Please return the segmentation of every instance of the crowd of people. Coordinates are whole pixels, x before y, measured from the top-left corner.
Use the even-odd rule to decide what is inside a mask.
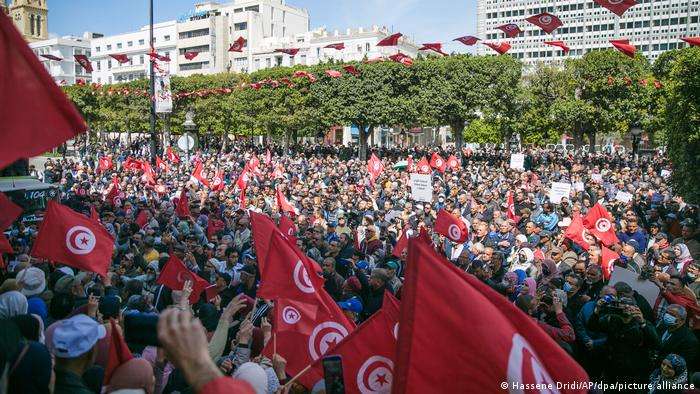
[[[700,235],[697,228],[699,207],[684,202],[666,181],[670,165],[662,155],[635,157],[629,155],[594,153],[571,155],[538,148],[527,149],[524,170],[511,169],[508,151],[480,149],[457,152],[429,147],[375,150],[385,169],[375,178],[368,173],[367,161],[354,158],[353,148],[326,146],[259,146],[240,144],[223,151],[196,151],[189,157],[163,154],[152,181],[145,180],[143,169],[124,166],[135,160],[150,160],[146,141],[126,143],[111,141],[87,146],[77,157],[48,160],[42,169],[30,169],[43,182],[59,185],[61,203],[89,216],[93,210],[115,241],[111,267],[105,277],[30,256],[40,223],[17,221],[5,231],[13,250],[5,255],[0,290],[1,359],[9,393],[39,393],[138,392],[150,394],[228,390],[261,393],[311,390],[292,383],[282,355],[264,356],[260,353],[271,337],[273,302],[255,297],[261,274],[251,231],[249,211],[267,214],[277,223],[285,215],[294,222],[298,247],[322,268],[326,290],[351,320],[360,324],[380,309],[386,290],[400,299],[407,252],[393,253],[398,239],[427,229],[435,248],[452,263],[490,286],[538,322],[539,326],[584,367],[592,381],[679,384],[666,392],[682,392],[681,384],[697,383],[700,365],[697,332],[700,327]],[[412,199],[409,167],[397,163],[428,158],[436,151],[443,157],[459,156],[459,168],[432,170],[433,202],[417,202]],[[565,236],[566,228],[598,204],[612,216],[618,241],[606,247],[589,233],[584,246]],[[194,273],[215,286],[218,295],[209,301],[205,295],[190,304],[191,285],[174,291],[156,281],[172,253]],[[462,219],[470,230],[467,242],[457,243],[432,231],[439,210],[444,210]],[[116,368],[104,386],[113,329],[121,331],[134,358]],[[553,181],[573,184],[569,196],[555,204],[548,193]],[[211,186],[217,173],[223,173],[222,189],[207,187],[191,176],[198,162]],[[174,211],[182,193],[188,193],[191,216],[182,218]],[[611,281],[616,269],[625,269],[642,278],[637,282]],[[602,255],[604,247],[616,254],[612,277]],[[650,300],[637,284],[656,285],[659,296]],[[278,190],[294,208],[279,207]],[[247,186],[241,190],[240,174],[248,170]],[[101,169],[100,158],[111,158],[109,168]],[[118,198],[107,197],[115,186],[120,192]]]

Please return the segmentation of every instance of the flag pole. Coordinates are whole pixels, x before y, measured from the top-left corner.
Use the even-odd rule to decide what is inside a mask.
[[[282,390],[284,390],[288,388],[293,383],[304,374],[312,367],[312,364],[309,364],[303,369],[288,381],[282,388]]]
[[[250,313],[251,324],[254,322],[256,310],[257,310],[258,301],[260,300],[256,296],[253,307]],[[248,344],[248,349],[250,350],[252,347],[252,337]]]

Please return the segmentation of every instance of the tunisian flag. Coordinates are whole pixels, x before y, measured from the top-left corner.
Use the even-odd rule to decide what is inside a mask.
[[[0,169],[19,159],[36,156],[53,148],[87,130],[87,126],[75,108],[69,101],[15,27],[10,18],[0,12],[0,56],[2,63],[0,77],[0,118],[3,124],[0,133]]]
[[[203,166],[201,161],[197,161],[195,167],[191,176],[195,179],[201,184],[207,187],[208,188],[210,187],[209,183],[207,179],[203,174]]]
[[[100,157],[98,160],[98,169],[101,173],[105,171],[113,168],[113,163],[112,158],[108,156],[103,156],[105,157]]]
[[[512,38],[516,36],[522,32],[522,31],[517,24],[513,23],[510,23],[499,26],[495,28],[503,31],[508,38]]]
[[[279,225],[278,227],[281,233],[285,235],[290,238],[294,242],[296,242],[296,237],[297,229],[292,220],[286,215],[282,215],[280,219]]]
[[[396,353],[396,345],[398,334],[399,303],[389,292],[385,292],[383,301],[382,308],[356,329],[347,336],[332,350],[332,354],[341,356],[343,363],[343,373],[347,393],[390,393],[392,384]],[[300,378],[302,382],[306,381],[314,385],[324,379],[324,371],[321,359],[315,361],[310,370]]]
[[[549,34],[550,34],[559,27],[563,25],[560,19],[556,16],[549,13],[545,12],[526,18],[527,21],[539,27],[544,31]]]
[[[445,160],[436,152],[434,152],[431,158],[430,162],[430,166],[433,168],[438,170],[439,172],[444,173],[447,167],[447,164]]]
[[[224,178],[224,172],[222,169],[218,169],[220,170],[217,170],[214,176],[210,186],[212,191],[220,191],[224,189],[225,185],[223,180]]]
[[[403,229],[399,239],[397,240],[396,244],[392,250],[392,255],[398,258],[400,258],[402,254],[408,245],[408,231],[409,227],[407,224]]]
[[[435,232],[445,236],[454,242],[461,243],[466,242],[468,235],[468,230],[464,221],[445,210],[441,208],[438,212],[434,227]]]
[[[605,8],[606,8],[617,15],[621,17],[625,13],[627,9],[637,4],[636,0],[592,0],[596,3]]]
[[[123,364],[134,358],[128,347],[114,319],[110,317],[110,342],[108,352],[108,358],[104,373],[103,385],[108,385],[115,370]]]
[[[608,280],[614,268],[614,261],[619,260],[620,256],[616,253],[604,246],[601,246],[601,263],[603,275],[605,280]]]
[[[377,46],[395,46],[398,44],[398,40],[402,37],[402,33],[395,33],[379,41],[376,45]]]
[[[423,156],[416,166],[417,172],[423,174],[429,174],[431,173],[431,169],[430,164],[427,159]]]
[[[178,163],[180,162],[180,158],[179,157],[174,151],[170,145],[166,150],[166,159],[173,163]]]
[[[189,298],[190,304],[194,304],[199,299],[200,295],[205,288],[209,287],[209,283],[188,269],[182,261],[176,256],[172,254],[160,274],[156,281],[157,284],[161,284],[173,290],[178,291],[182,290],[186,281],[190,281],[192,285],[192,292]]]
[[[608,40],[614,47],[627,56],[631,58],[634,58],[636,50],[635,46],[630,44],[628,39],[622,39],[618,40]]]
[[[187,192],[185,189],[182,189],[177,203],[175,211],[179,218],[183,218],[188,217],[191,215],[189,207],[189,202]]]
[[[251,227],[252,229],[252,236],[254,240],[254,245],[260,271],[261,273],[264,269],[265,263],[267,260],[267,255],[270,250],[270,238],[272,233],[279,231],[272,220],[266,214],[257,213],[253,211],[249,211]]]
[[[485,43],[484,44],[492,49],[502,55],[503,54],[507,53],[511,48],[510,44],[506,42],[494,43],[487,43],[489,42]]]
[[[121,206],[121,201],[123,197],[123,193],[119,189],[119,182],[116,176],[113,176],[111,187],[105,197],[105,200],[112,204],[114,206]]]
[[[589,211],[583,219],[583,225],[597,238],[606,246],[610,246],[616,243],[619,243],[619,239],[617,238],[613,224],[613,220],[611,216],[604,207],[601,206],[600,203],[596,203]]]
[[[169,171],[169,168],[166,162],[165,162],[158,156],[156,156],[156,167],[159,168],[160,171],[167,172]]]
[[[96,273],[105,277],[109,268],[114,247],[114,239],[99,223],[60,204],[50,200],[36,240],[30,254],[34,257],[56,261],[78,269]]]
[[[515,223],[519,223],[520,217],[516,216],[515,212],[514,199],[512,191],[509,190],[507,193],[507,218],[514,221]]]
[[[381,160],[373,153],[368,161],[368,172],[373,182],[383,171],[384,166]]]
[[[0,232],[7,228],[19,217],[23,210],[20,206],[11,201],[4,193],[0,193]]]
[[[448,167],[453,170],[458,169],[460,166],[460,162],[459,160],[456,156],[452,155],[451,154],[447,160],[447,167]]]
[[[570,225],[566,229],[564,236],[574,242],[580,246],[585,250],[589,250],[589,245],[587,241],[585,236],[587,231],[582,222],[580,215],[574,216]]]
[[[287,212],[296,215],[297,211],[295,207],[290,203],[284,195],[281,190],[277,189],[276,192],[276,198],[278,207],[280,212],[285,213]]]
[[[455,387],[479,387],[483,393],[525,392],[520,385],[551,384],[556,388],[556,382],[589,382],[586,373],[533,319],[522,312],[509,301],[473,276],[462,271],[437,254],[422,235],[410,241],[406,276],[402,293],[397,350],[396,368],[393,381],[393,393],[453,392]],[[586,388],[559,388],[561,393],[587,393]],[[510,390],[500,389],[505,382]]]

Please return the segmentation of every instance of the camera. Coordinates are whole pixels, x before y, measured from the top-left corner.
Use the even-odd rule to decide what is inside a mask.
[[[614,296],[609,294],[602,297],[603,303],[601,309],[601,314],[611,314],[618,315],[622,316],[627,314],[627,311],[624,305]]]

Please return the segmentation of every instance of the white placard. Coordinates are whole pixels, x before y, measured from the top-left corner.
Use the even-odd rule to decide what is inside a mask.
[[[510,167],[511,169],[515,169],[524,170],[524,161],[525,157],[524,154],[518,153],[513,153],[515,154],[511,154],[510,163]]]
[[[192,150],[195,142],[193,137],[192,136],[188,134],[184,134],[178,138],[177,144],[180,149],[186,152]]]
[[[672,172],[666,169],[662,169],[660,175],[662,176],[660,177],[666,178],[670,177],[671,173]]]
[[[599,183],[603,183],[602,174],[595,174],[595,173],[591,175],[592,182],[593,181]]]
[[[615,199],[624,203],[628,203],[632,200],[633,196],[631,193],[620,191],[618,191],[615,197]]]
[[[155,76],[155,109],[156,113],[171,113],[173,108],[171,89],[170,80],[170,76],[166,74],[162,75],[159,74]]]
[[[549,193],[549,198],[552,203],[559,204],[564,196],[568,198],[571,190],[572,185],[570,183],[560,182],[552,182],[552,184]]]
[[[618,266],[615,266],[610,278],[608,285],[611,286],[619,282],[626,282],[632,289],[637,291],[640,295],[644,297],[651,306],[655,305],[657,297],[659,296],[660,290],[658,286],[648,280],[639,280],[639,274]]]
[[[411,197],[414,201],[427,202],[432,202],[433,196],[432,197],[433,192],[431,174],[411,174],[410,181],[411,179]]]
[[[584,186],[583,182],[575,182],[574,185],[574,190],[578,192],[578,191],[582,191],[584,190]]]

